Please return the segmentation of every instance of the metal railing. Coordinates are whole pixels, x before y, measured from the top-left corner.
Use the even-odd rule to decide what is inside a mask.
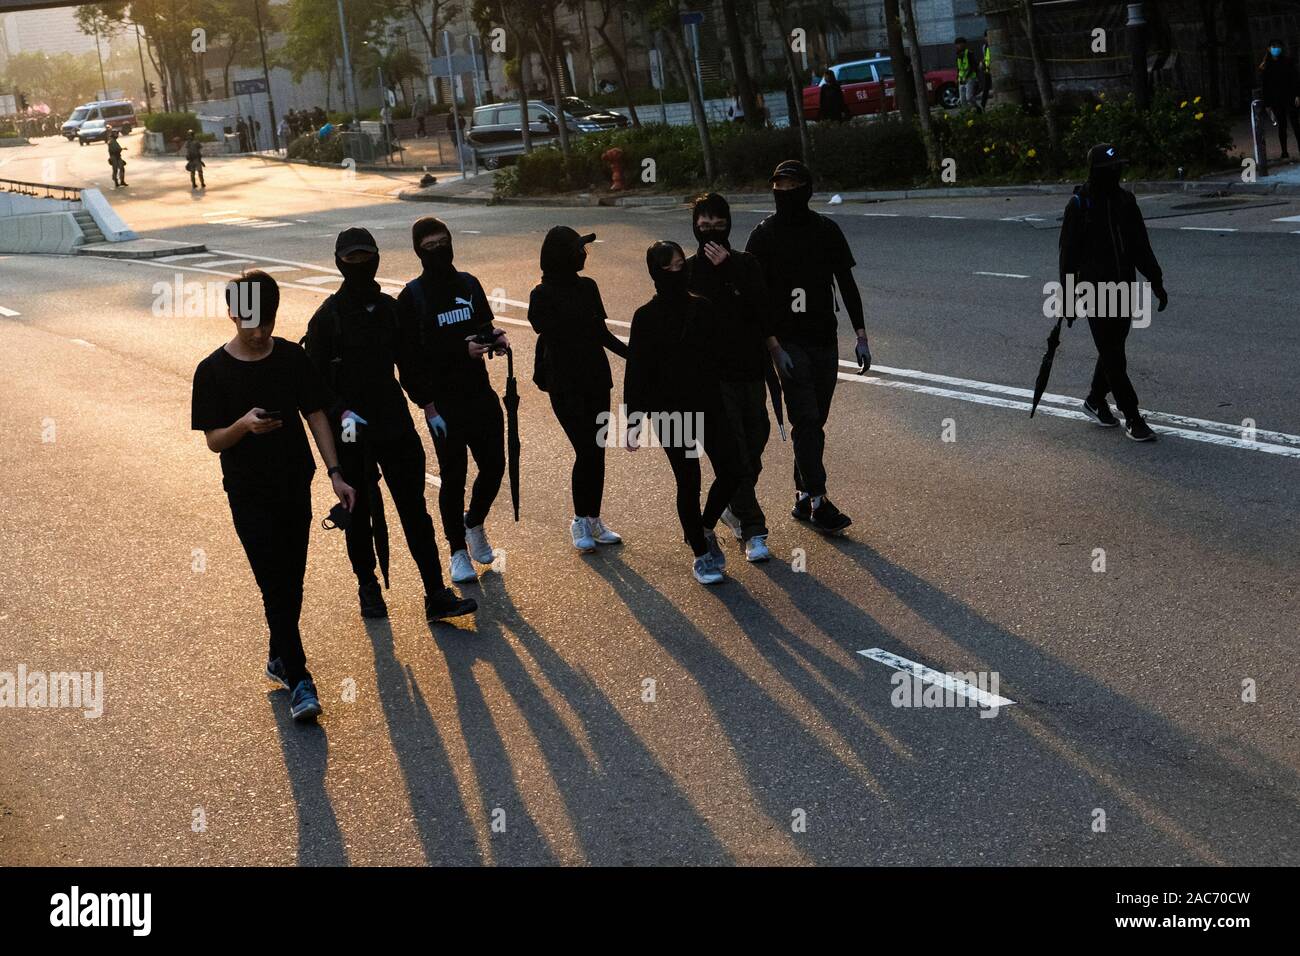
[[[57,198],[64,201],[80,201],[82,187],[65,186],[5,179],[0,179],[0,190],[17,194],[40,198]]]

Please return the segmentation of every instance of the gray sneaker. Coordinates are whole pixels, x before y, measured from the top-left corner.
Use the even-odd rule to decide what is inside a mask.
[[[726,557],[724,553],[721,549],[718,542],[716,532],[712,530],[707,530],[704,532],[709,550],[708,555],[720,572],[726,568]]]
[[[700,584],[711,585],[722,583],[725,577],[721,569],[717,567],[710,554],[706,554],[694,559],[693,566],[693,572],[696,579]]]

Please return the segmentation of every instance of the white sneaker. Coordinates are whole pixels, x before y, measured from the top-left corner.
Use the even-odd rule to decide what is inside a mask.
[[[586,521],[590,534],[596,543],[602,545],[610,545],[622,543],[622,539],[620,535],[607,527],[600,517],[588,517]]]
[[[455,583],[464,583],[477,580],[478,576],[467,551],[463,549],[453,553],[451,560],[451,580]]]
[[[582,552],[594,552],[597,548],[589,527],[588,519],[576,516],[571,522],[571,536],[574,547]]]
[[[769,560],[771,555],[766,543],[766,535],[756,535],[747,540],[745,544],[746,560],[752,563],[757,563]]]
[[[697,581],[702,584],[709,585],[718,584],[724,581],[725,575],[716,565],[711,555],[706,554],[693,560],[693,573]]]
[[[739,518],[727,506],[720,517],[721,521],[728,526],[738,541],[743,541],[742,524]]]
[[[472,559],[480,564],[493,564],[496,556],[487,539],[484,526],[480,525],[475,527],[466,527],[466,543]]]
[[[712,530],[706,530],[704,533],[709,550],[709,557],[719,571],[724,570],[726,565],[726,557],[719,545],[717,539],[716,532]]]

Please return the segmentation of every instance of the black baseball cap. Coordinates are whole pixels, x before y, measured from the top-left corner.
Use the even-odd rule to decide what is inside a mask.
[[[792,179],[802,185],[810,185],[812,181],[812,173],[805,164],[798,160],[787,160],[779,163],[769,181],[774,183],[779,179]]]
[[[379,251],[371,233],[367,229],[359,227],[352,227],[341,232],[337,237],[335,251],[336,257],[342,257],[354,252],[363,251],[375,254]]]
[[[1087,156],[1089,169],[1107,168],[1126,165],[1128,160],[1121,158],[1115,146],[1108,143],[1102,143],[1094,146],[1090,149]]]

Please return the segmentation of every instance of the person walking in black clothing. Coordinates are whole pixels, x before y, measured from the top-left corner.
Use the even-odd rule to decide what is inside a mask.
[[[439,501],[444,531],[452,553],[451,576],[456,583],[478,579],[473,562],[490,566],[497,556],[488,541],[484,525],[505,473],[505,430],[502,406],[487,373],[485,356],[504,353],[510,345],[504,331],[493,328],[493,315],[478,278],[455,269],[451,233],[444,222],[427,216],[412,225],[413,246],[423,265],[422,274],[409,282],[399,296],[399,319],[413,355],[427,370],[411,399],[424,407],[439,465],[441,483]],[[464,509],[469,455],[478,467],[468,510]]]
[[[754,227],[745,250],[759,259],[773,303],[773,324],[778,347],[771,353],[782,376],[794,454],[795,504],[791,515],[827,533],[840,533],[853,522],[826,498],[827,473],[823,462],[826,424],[839,372],[837,322],[834,289],[837,285],[857,337],[855,351],[860,367],[870,369],[871,361],[860,294],[851,271],[856,262],[839,226],[830,219],[808,209],[812,193],[812,174],[802,162],[790,159],[778,165],[771,180],[776,211]]]
[[[1272,112],[1277,126],[1282,159],[1289,158],[1287,126],[1289,122],[1300,147],[1300,82],[1297,78],[1295,61],[1285,53],[1280,40],[1272,40],[1264,60],[1258,68],[1262,76],[1262,98],[1264,103]]]
[[[554,413],[575,451],[571,480],[574,515],[569,529],[574,547],[583,552],[595,551],[597,546],[621,543],[622,537],[605,525],[601,516],[612,381],[606,350],[626,359],[629,349],[606,326],[607,315],[595,280],[578,274],[584,268],[587,256],[586,246],[595,240],[595,234],[581,235],[568,226],[555,226],[547,233],[541,251],[542,282],[531,291],[527,319],[538,334],[534,383],[548,393]]]
[[[716,540],[716,524],[740,483],[736,459],[737,444],[722,408],[718,371],[723,338],[712,303],[690,292],[684,253],[675,242],[659,241],[647,250],[647,266],[657,291],[653,299],[637,310],[632,319],[625,379],[625,404],[628,414],[627,447],[633,451],[648,441],[657,441],[667,455],[676,483],[676,505],[685,540],[694,554],[693,574],[702,585],[723,582],[726,559]],[[699,458],[702,446],[715,472],[702,513],[700,507],[701,475]]]
[[[818,117],[819,121],[840,123],[848,119],[848,111],[844,100],[843,89],[833,69],[827,67],[824,73],[819,92],[819,108]]]
[[[770,350],[780,348],[773,334],[771,306],[762,268],[755,256],[730,248],[731,212],[726,199],[714,192],[697,198],[692,209],[693,227],[699,250],[686,261],[690,291],[709,300],[715,308],[720,337],[718,349],[721,404],[730,430],[738,439],[737,460],[740,483],[721,519],[744,544],[747,560],[755,562],[769,560],[767,521],[754,491],[762,466],[761,458],[770,432],[767,404],[767,375],[774,370]]]
[[[1135,289],[1138,270],[1149,280],[1163,312],[1168,301],[1161,270],[1151,247],[1137,199],[1120,185],[1123,161],[1111,144],[1098,144],[1088,151],[1089,182],[1077,187],[1066,208],[1059,240],[1059,280],[1063,289],[1080,288],[1083,283],[1092,284],[1096,304],[1106,300],[1097,287],[1103,283],[1125,283]],[[1127,373],[1125,349],[1132,316],[1091,314],[1086,319],[1099,354],[1091,385],[1082,410],[1097,424],[1106,428],[1119,425],[1105,396],[1112,393],[1126,421],[1126,435],[1137,441],[1153,441],[1156,437],[1140,413],[1137,395]],[[1132,304],[1135,293],[1122,298]],[[1066,316],[1075,315],[1072,302]]]
[[[236,328],[234,337],[203,360],[193,374],[192,428],[204,432],[209,449],[220,454],[223,480],[236,529],[261,593],[270,636],[266,676],[291,691],[290,708],[294,720],[312,720],[322,712],[313,681],[307,667],[299,626],[312,511],[310,489],[315,468],[299,415],[306,418],[338,499],[346,508],[353,508],[357,495],[340,474],[334,441],[326,415],[327,391],[318,373],[299,345],[273,336],[280,294],[274,278],[255,270],[232,282],[225,290],[230,317]]]
[[[190,174],[192,189],[206,188],[203,170],[202,148],[201,143],[197,141],[193,130],[188,130],[184,148],[187,161],[186,168]]]
[[[112,172],[114,188],[125,187],[127,184],[125,180],[125,162],[122,158],[123,149],[118,138],[118,131],[114,129],[109,132],[108,146],[109,162]]]
[[[372,532],[373,509],[383,509],[377,481],[381,472],[397,510],[406,541],[424,584],[426,617],[430,622],[476,612],[477,602],[459,596],[444,583],[432,521],[425,500],[425,449],[412,423],[403,388],[411,395],[425,395],[429,386],[418,377],[426,371],[413,357],[412,343],[401,341],[396,301],[382,292],[375,278],[381,259],[370,231],[352,227],[338,234],[334,260],[344,280],[342,286],[322,304],[310,321],[304,341],[305,349],[333,392],[329,420],[340,437],[341,464],[349,484],[362,490],[345,533],[348,555],[358,582],[358,596],[362,617],[386,618],[387,608],[375,576],[376,562]],[[402,385],[392,373],[396,365]]]

